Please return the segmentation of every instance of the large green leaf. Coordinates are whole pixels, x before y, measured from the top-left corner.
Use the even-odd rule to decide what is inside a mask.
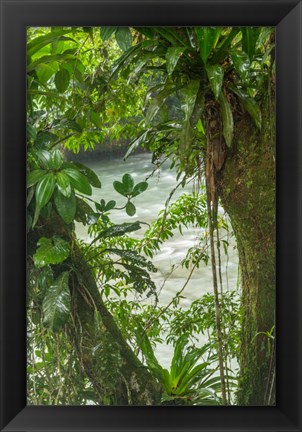
[[[62,171],[60,171],[56,173],[56,182],[59,190],[64,196],[69,197],[71,194],[71,186],[69,177]]]
[[[231,58],[234,65],[234,67],[236,71],[240,77],[244,82],[248,81],[250,70],[250,61],[248,55],[243,51],[233,51],[235,50],[231,51]]]
[[[100,35],[102,40],[105,41],[110,38],[117,29],[119,27],[113,26],[105,26],[100,28]]]
[[[179,148],[180,154],[180,158],[184,163],[187,157],[187,152],[191,145],[192,141],[194,137],[194,127],[200,115],[196,114],[196,108],[201,114],[200,105],[200,98],[198,97],[200,85],[200,82],[196,80],[191,80],[189,84],[185,88],[181,90],[180,95],[181,103],[181,107],[184,114],[184,120],[181,131],[180,136],[180,143]]]
[[[93,187],[97,188],[101,188],[101,182],[95,172],[87,166],[77,162],[72,165],[74,165],[86,176],[89,182]]]
[[[220,65],[216,64],[217,65],[207,65],[206,68],[207,74],[210,84],[212,90],[214,94],[216,99],[218,99],[221,91],[224,73],[222,68]]]
[[[54,170],[58,170],[62,165],[64,160],[62,152],[58,149],[57,149],[51,152],[51,163]]]
[[[82,199],[76,197],[76,211],[75,220],[85,225],[89,222],[90,219],[95,213],[91,207]]]
[[[68,283],[69,279],[69,272],[63,272],[51,285],[46,291],[43,301],[42,305],[42,309],[44,318],[43,322],[44,326],[54,332],[59,331],[62,327],[68,320],[71,308],[71,297]]]
[[[73,191],[69,197],[64,196],[61,192],[57,191],[55,194],[54,199],[55,205],[58,213],[63,220],[66,224],[70,224],[74,219],[76,212],[76,200],[74,192]]]
[[[181,107],[183,112],[185,116],[185,121],[189,120],[193,112],[198,92],[200,84],[200,80],[191,80],[187,86],[182,89],[180,93],[181,103]]]
[[[148,187],[148,183],[146,182],[139,182],[141,183],[136,184],[133,189],[132,196],[134,197],[144,192]]]
[[[44,176],[47,172],[45,170],[41,169],[37,169],[30,172],[27,177],[27,188],[28,188],[34,185],[40,181]]]
[[[63,172],[68,175],[68,176],[73,187],[78,190],[78,191],[87,195],[91,195],[92,193],[91,185],[90,184],[86,177],[78,170],[73,168],[64,168]]]
[[[52,169],[51,153],[48,151],[43,149],[41,150],[37,150],[35,153],[35,155],[41,167],[47,169]]]
[[[195,30],[197,37],[200,54],[205,65],[211,52],[216,45],[218,41],[222,28],[220,27],[196,27]]]
[[[149,124],[153,119],[166,100],[168,96],[175,92],[175,87],[170,85],[167,85],[163,90],[158,93],[156,97],[154,97],[149,106],[146,116],[146,124]]]
[[[227,56],[233,40],[237,35],[240,31],[240,27],[234,27],[236,28],[232,28],[229,34],[227,34],[217,48],[216,52],[212,55],[211,61],[213,64],[217,64]]]
[[[71,38],[64,38],[63,35],[67,34],[72,33],[76,30],[74,29],[60,29],[58,28],[51,32],[41,36],[39,36],[34,39],[28,43],[27,48],[27,56],[29,57],[31,56],[40,50],[45,46],[53,42],[60,40],[69,40],[73,41],[73,39]]]
[[[253,119],[256,125],[260,130],[261,128],[262,121],[261,110],[257,102],[250,96],[243,91],[243,90],[236,87],[236,88],[232,86],[230,88],[239,98],[244,108],[246,109]]]
[[[51,172],[46,174],[45,175],[37,184],[35,193],[37,206],[41,209],[47,204],[51,197],[53,193],[55,186],[55,178],[54,173]]]
[[[33,257],[34,262],[36,267],[40,268],[46,265],[51,264],[57,264],[62,262],[69,257],[70,250],[69,245],[67,241],[58,236],[54,236],[50,238],[41,237],[37,244],[38,247]]]
[[[51,63],[56,61],[60,62],[74,58],[72,54],[68,53],[62,53],[64,54],[48,55],[44,56],[40,58],[28,65],[27,70],[27,72],[29,72],[35,69],[38,65]]]
[[[249,56],[250,61],[252,61],[255,53],[256,44],[260,33],[261,29],[260,27],[243,27],[241,31],[242,31],[242,48],[245,53]]]
[[[124,196],[127,196],[126,192],[125,187],[122,183],[118,181],[114,181],[113,184],[114,189],[120,194]]]
[[[184,47],[170,47],[167,49],[166,56],[166,63],[168,74],[172,74],[176,66],[178,61],[183,53],[185,49]]]
[[[42,64],[36,67],[36,71],[38,78],[41,83],[45,85],[48,81],[57,71],[58,67],[56,63],[51,63],[53,64]]]
[[[64,93],[67,89],[69,84],[70,79],[70,75],[67,69],[61,67],[55,76],[55,84],[57,89],[60,93]]]
[[[123,51],[127,51],[132,45],[132,36],[130,31],[128,27],[118,27],[115,34],[116,40],[119,46]]]
[[[222,91],[220,95],[219,102],[220,100],[222,118],[223,122],[223,135],[225,139],[226,143],[229,148],[232,144],[234,127],[233,121],[233,117],[230,104],[228,100],[223,91]]]
[[[129,174],[127,173],[123,175],[122,181],[126,195],[131,194],[132,190],[133,192],[134,182],[133,177]]]

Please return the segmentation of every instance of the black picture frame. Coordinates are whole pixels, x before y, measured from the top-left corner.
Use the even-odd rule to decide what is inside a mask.
[[[293,432],[302,430],[301,421],[301,311],[301,141],[301,0],[173,0],[143,0],[139,1],[117,0],[104,1],[48,0],[1,0],[1,145],[0,150],[1,172],[1,260],[1,296],[0,301],[1,313],[0,426],[2,431],[189,431],[279,431]],[[277,261],[277,405],[273,407],[62,407],[26,407],[26,315],[25,311],[26,281],[25,257],[26,253],[25,206],[26,150],[25,146],[26,92],[26,26],[58,26],[143,25],[171,26],[200,25],[275,25],[277,33]]]

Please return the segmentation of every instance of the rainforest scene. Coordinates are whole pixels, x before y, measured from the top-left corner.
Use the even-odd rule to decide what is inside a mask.
[[[27,34],[27,338],[27,405],[200,406],[272,406],[276,405],[275,342],[276,277],[275,254],[275,80],[275,27],[27,27]]]

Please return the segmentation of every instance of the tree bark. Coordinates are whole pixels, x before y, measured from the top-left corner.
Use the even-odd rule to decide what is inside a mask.
[[[50,238],[54,234],[59,235],[69,241],[72,246],[71,256],[67,261],[61,264],[61,268],[55,267],[58,272],[71,269],[70,286],[72,297],[72,318],[68,325],[68,333],[83,370],[89,378],[99,399],[99,404],[122,405],[159,405],[162,391],[161,386],[137,357],[124,339],[112,316],[106,308],[102,300],[95,280],[88,264],[74,241],[72,233],[53,211],[53,215],[35,232],[36,239],[29,236],[29,248],[34,248],[38,239],[43,236]]]
[[[242,293],[242,342],[240,358],[240,370],[239,389],[236,402],[240,405],[275,405],[274,386],[274,375],[274,358],[274,349],[269,349],[269,337],[259,332],[270,332],[275,323],[275,215],[275,127],[274,120],[275,114],[273,98],[267,95],[263,100],[262,109],[262,131],[257,130],[251,118],[246,114],[235,122],[234,141],[231,149],[227,149],[226,161],[223,168],[217,175],[219,193],[223,206],[230,218],[237,242],[240,268]]]

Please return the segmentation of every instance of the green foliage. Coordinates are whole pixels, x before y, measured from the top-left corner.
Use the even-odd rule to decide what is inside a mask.
[[[73,248],[76,243],[97,282],[106,306],[112,313],[123,335],[132,347],[139,345],[149,369],[164,387],[163,403],[201,405],[220,404],[220,379],[217,375],[217,343],[214,298],[207,293],[186,309],[180,307],[183,289],[175,295],[167,308],[158,305],[158,290],[151,276],[157,269],[145,256],[152,258],[166,240],[172,238],[176,230],[194,227],[199,231],[196,245],[188,251],[181,264],[188,269],[208,262],[207,202],[204,194],[184,194],[172,205],[167,199],[166,207],[146,231],[142,241],[131,236],[142,227],[142,222],[113,224],[110,219],[110,212],[124,210],[130,217],[136,214],[135,198],[148,189],[147,181],[136,183],[128,172],[113,183],[114,190],[127,200],[122,208],[113,200],[96,202],[82,195],[92,196],[93,188],[101,188],[101,182],[95,172],[81,163],[65,162],[63,147],[77,153],[81,149],[93,149],[105,140],[130,141],[125,159],[140,146],[153,152],[153,162],[160,165],[164,159],[171,158],[171,166],[176,168],[181,185],[195,177],[199,189],[205,166],[202,161],[207,151],[208,115],[214,107],[221,125],[221,139],[230,149],[233,141],[235,112],[241,109],[251,116],[258,129],[262,127],[260,101],[266,79],[273,72],[270,54],[273,47],[270,37],[272,30],[252,27],[137,28],[119,27],[104,27],[28,28],[27,73],[27,102],[28,208],[27,223],[31,248],[37,247],[35,253],[30,250],[29,319],[31,343],[28,349],[30,358],[28,370],[29,396],[35,404],[62,403],[70,404],[99,403],[100,399],[82,368],[81,359],[72,344],[73,325],[77,325],[77,313],[71,308],[70,274],[78,272],[73,266]],[[224,333],[224,354],[228,360],[238,359],[240,312],[236,293],[229,291],[220,295],[221,322]],[[117,357],[116,367],[112,367],[117,346],[109,336],[102,333],[101,317],[96,313],[96,331],[107,343],[96,345],[93,350],[94,361],[115,384],[122,378],[116,371],[123,366]],[[165,342],[176,344],[169,372],[160,365],[153,352],[152,343]],[[47,221],[59,216],[69,240],[57,235],[40,238]],[[74,221],[87,225],[92,241],[87,245],[76,240]],[[200,348],[189,346],[189,337],[193,340],[200,334],[207,334],[212,342]],[[141,303],[143,296],[154,300],[154,304]],[[223,218],[218,216],[218,227],[226,228]],[[228,242],[222,239],[219,243],[227,249]]]
[[[173,72],[181,56],[185,50],[185,48],[183,47],[169,47],[167,50],[166,57],[166,61],[167,71],[170,76]]]
[[[207,65],[206,68],[207,75],[210,83],[211,88],[214,94],[216,99],[218,99],[219,98],[223,82],[224,72],[221,66],[217,64],[215,65]]]
[[[60,330],[62,326],[66,323],[69,317],[71,306],[71,297],[69,288],[68,284],[69,278],[69,272],[63,272],[50,286],[47,290],[44,297],[42,307],[44,318],[43,322],[45,327],[50,329],[51,331],[56,332]]]
[[[37,243],[38,248],[37,248],[36,252],[33,257],[35,265],[39,268],[45,266],[49,264],[59,264],[67,259],[70,253],[70,249],[69,245],[67,241],[58,236],[51,237],[53,238],[48,238],[42,237]]]
[[[142,352],[145,357],[148,367],[162,384],[165,391],[162,397],[162,403],[169,401],[181,401],[181,404],[188,405],[219,405],[221,401],[217,393],[220,393],[220,377],[213,377],[215,369],[210,368],[210,361],[198,362],[204,354],[205,355],[209,347],[205,346],[201,348],[188,347],[189,339],[188,335],[184,334],[179,337],[175,345],[173,358],[171,362],[170,371],[163,368],[158,362],[155,356],[150,342],[146,334],[140,333],[141,329],[137,334],[137,343]]]
[[[70,78],[70,76],[68,70],[62,67],[61,67],[57,73],[55,75],[55,85],[57,89],[60,93],[64,93],[67,89],[69,84]]]
[[[204,64],[206,64],[209,56],[212,51],[215,47],[217,43],[222,30],[222,28],[209,27],[196,27],[195,30],[197,36],[199,49],[200,50],[200,54]]]
[[[132,36],[130,31],[128,27],[118,27],[115,33],[116,40],[119,46],[122,50],[123,51],[127,51],[132,45]]]
[[[55,195],[54,200],[55,205],[58,213],[65,223],[68,224],[72,223],[75,217],[76,211],[76,200],[74,192],[73,192],[67,197],[58,190]]]

